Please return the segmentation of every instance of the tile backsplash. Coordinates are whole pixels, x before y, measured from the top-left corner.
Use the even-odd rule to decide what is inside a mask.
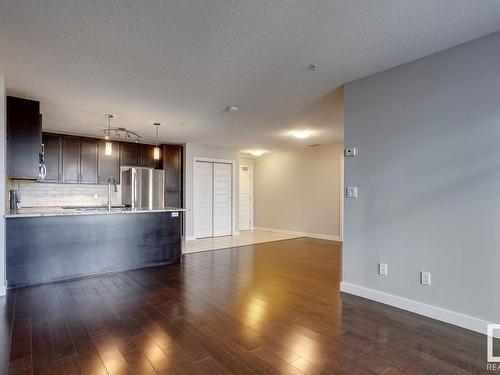
[[[107,203],[108,195],[108,185],[74,184],[46,183],[32,181],[16,180],[7,180],[6,192],[8,201],[9,190],[14,189],[20,191],[21,203],[21,207],[59,206],[99,205]],[[120,185],[118,185],[118,193],[112,192],[112,204],[120,204],[121,200]]]

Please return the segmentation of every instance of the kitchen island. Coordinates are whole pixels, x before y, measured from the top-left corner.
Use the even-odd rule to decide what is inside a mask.
[[[23,209],[6,215],[6,262],[7,284],[9,288],[50,282],[85,276],[180,262],[181,258],[181,213],[184,209],[167,207],[163,209],[151,210],[124,208],[115,208],[108,210],[103,208],[75,209],[48,208],[40,209]]]

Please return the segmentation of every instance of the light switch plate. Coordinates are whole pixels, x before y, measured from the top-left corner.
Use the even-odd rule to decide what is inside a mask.
[[[350,186],[346,187],[346,198],[356,198],[358,197],[358,193],[357,188],[356,186]]]
[[[354,147],[350,147],[352,148],[345,148],[344,152],[344,156],[347,157],[351,157],[356,156],[357,152],[357,149]]]
[[[388,268],[387,264],[383,263],[379,263],[379,275],[383,276],[387,276],[388,274]]]
[[[429,272],[422,271],[421,274],[421,284],[423,285],[430,286],[431,284],[431,273]]]

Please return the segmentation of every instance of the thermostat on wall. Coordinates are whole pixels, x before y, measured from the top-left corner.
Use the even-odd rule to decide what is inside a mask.
[[[357,149],[354,147],[350,147],[352,148],[346,148],[344,151],[344,156],[347,157],[351,157],[356,156],[357,152]]]

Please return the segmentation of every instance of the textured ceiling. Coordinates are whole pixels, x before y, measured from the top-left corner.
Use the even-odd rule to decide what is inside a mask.
[[[115,0],[100,1],[54,0],[40,1],[0,0],[0,73],[5,74],[8,93],[42,100],[45,129],[94,135],[105,125],[104,112],[116,115],[115,124],[136,130],[151,140],[154,136],[153,121],[162,121],[161,140],[167,142],[191,142],[234,147],[275,149],[305,144],[333,142],[343,139],[342,91],[338,88],[344,83],[493,32],[500,29],[500,1],[468,0],[359,1],[283,0],[254,1],[242,0],[181,0],[177,1]],[[287,132],[295,128],[308,128],[316,131],[311,139],[301,142],[290,139]],[[233,104],[241,107],[238,113],[228,113],[223,110]],[[314,72],[308,68],[311,63],[319,64],[319,70]]]

